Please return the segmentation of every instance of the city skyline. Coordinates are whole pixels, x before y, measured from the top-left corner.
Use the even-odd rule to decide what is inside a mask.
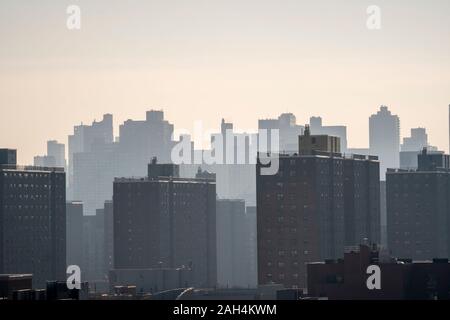
[[[104,115],[111,115],[107,111],[106,113],[90,120],[72,125],[70,132],[60,140],[50,137],[38,144],[39,151],[35,154],[17,145],[6,142],[1,146],[8,148],[16,149],[20,150],[17,155],[18,163],[26,165],[33,164],[41,154],[45,154],[49,143],[56,143],[63,144],[66,149],[64,156],[68,159],[69,154],[67,148],[69,142],[69,138],[73,133],[73,128],[82,125],[91,125],[95,123],[101,122]],[[217,123],[209,127],[202,127],[206,125],[199,119],[193,122],[191,127],[187,128],[182,128],[178,127],[174,124],[174,141],[178,141],[182,133],[187,132],[191,135],[192,140],[195,144],[195,150],[209,149],[210,147],[204,139],[201,141],[194,140],[196,129],[199,123],[205,134],[209,132],[220,131],[220,120],[225,119],[218,114]],[[424,129],[428,132],[433,132],[433,127],[418,126],[405,128],[403,124],[401,115],[396,114],[392,112],[400,118],[400,137],[399,147],[402,147],[403,139],[410,138],[411,130],[420,129]],[[370,143],[369,139],[370,135],[369,121],[371,116],[376,114],[383,105],[380,105],[374,112],[367,117],[367,143],[363,145],[358,145],[348,144],[349,154],[353,150],[361,152],[364,149],[370,150]],[[119,137],[120,127],[127,121],[141,121],[146,119],[141,115],[136,118],[128,118],[122,122],[117,121],[113,113],[113,135],[114,139]],[[240,122],[231,121],[234,125],[235,133],[254,133],[258,131],[258,122],[261,120],[272,120],[268,117],[266,118],[259,118],[254,121],[256,125],[249,128],[240,127],[235,124]],[[440,145],[430,138],[432,142],[429,147],[438,149],[448,153],[450,137],[446,136],[441,139],[444,143]],[[310,123],[314,118],[324,118],[324,114],[315,114],[307,117],[301,117],[306,120],[302,122],[297,119],[297,125],[303,126]],[[344,124],[339,124],[343,127],[347,129],[347,135],[349,142],[354,140],[348,126]],[[325,115],[324,125],[329,125],[334,126],[337,124],[330,121]],[[164,108],[156,108],[143,109],[143,114],[151,109],[166,112]],[[279,116],[285,114],[297,114],[289,112],[282,112],[273,115],[273,119]],[[445,108],[448,117],[450,114],[450,105]],[[448,128],[447,118],[442,120]],[[166,117],[169,122],[173,123],[171,119]],[[387,106],[391,111],[393,109]],[[392,167],[397,169],[397,166]],[[428,134],[428,137],[432,136]]]
[[[258,1],[211,3],[201,1],[166,3],[136,0],[127,4],[116,1],[76,1],[81,9],[82,24],[80,31],[71,31],[66,28],[68,2],[46,1],[36,3],[10,1],[0,3],[0,37],[3,49],[0,53],[0,102],[3,112],[0,122],[0,145],[19,149],[20,163],[31,163],[33,156],[44,153],[45,141],[55,139],[65,144],[73,126],[82,122],[88,123],[106,113],[115,114],[115,128],[128,119],[140,119],[145,110],[163,107],[167,118],[179,128],[191,129],[195,121],[202,120],[208,128],[217,128],[222,117],[235,123],[235,127],[244,129],[257,128],[257,119],[272,118],[284,112],[294,112],[300,125],[306,123],[310,116],[323,115],[327,124],[342,124],[348,126],[349,148],[368,147],[368,118],[381,105],[386,105],[401,118],[401,137],[407,136],[410,128],[427,127],[430,143],[448,152],[448,84],[450,80],[450,22],[445,16],[450,6],[449,1],[435,1],[431,7],[426,1],[376,1],[382,12],[381,30],[369,30],[366,25],[369,1],[347,1],[343,3],[322,0],[311,3],[300,1]],[[20,126],[14,126],[12,119],[20,120]],[[49,114],[59,121],[48,121]]]

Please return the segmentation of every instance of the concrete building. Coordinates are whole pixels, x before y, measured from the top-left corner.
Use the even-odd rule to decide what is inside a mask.
[[[371,248],[367,246],[348,247],[343,259],[336,261],[327,261],[308,264],[308,295],[312,297],[325,297],[331,300],[448,300],[450,296],[450,265],[447,259],[435,259],[431,261],[412,262],[414,261],[392,259],[382,254],[377,248]],[[366,269],[371,265],[379,266],[381,275],[380,290],[369,290],[366,284],[369,276]]]
[[[207,287],[213,287],[217,284],[216,245],[216,199],[215,182],[208,179],[188,179],[178,178],[173,171],[168,177],[151,175],[145,178],[116,178],[114,182],[113,204],[114,208],[114,269],[139,269],[176,268],[188,267],[193,270],[193,282],[196,286]],[[171,165],[151,163],[149,174],[160,170],[152,170],[152,166],[158,166],[175,168]],[[167,172],[165,167],[162,171]]]
[[[66,203],[66,257],[67,265],[75,265],[82,266],[83,260],[83,238],[84,240],[83,231],[83,203],[78,201],[71,201]]]
[[[388,246],[395,257],[422,260],[437,258],[448,258],[450,253],[450,181],[449,156],[442,154],[430,154],[424,149],[423,153],[418,156],[418,167],[417,171],[403,170],[388,170],[386,183],[387,205],[387,218]]]
[[[381,229],[380,189],[379,164],[377,157],[358,155],[354,155],[344,158],[344,199],[345,221],[345,245],[349,246],[362,243],[368,241],[379,244],[381,243],[380,227]]]
[[[217,279],[219,287],[238,288],[256,287],[256,271],[252,260],[255,241],[253,228],[255,225],[254,216],[246,213],[245,202],[241,200],[218,199],[216,208],[217,252]]]
[[[385,180],[385,175],[388,168],[399,168],[400,164],[399,158],[400,146],[400,120],[398,116],[391,113],[386,106],[381,106],[380,110],[369,118],[369,130],[370,152],[373,156],[378,156],[380,161],[380,174],[381,180]]]
[[[104,209],[97,209],[96,214],[89,216],[83,215],[83,237],[82,241],[83,245],[83,261],[81,267],[83,274],[83,280],[89,282],[92,290],[99,291],[107,291],[108,287],[107,282],[107,278],[108,272],[105,265],[105,246],[104,223],[105,220],[104,215]]]
[[[376,158],[354,157],[348,159],[339,154],[340,146],[339,139],[325,136],[311,136],[307,127],[304,134],[299,140],[299,155],[279,155],[279,172],[275,175],[260,175],[261,164],[257,166],[257,226],[258,248],[258,274],[259,284],[280,283],[288,287],[304,288],[306,284],[306,262],[342,258],[345,243],[358,242],[362,239],[369,241],[379,241],[379,184],[378,175],[373,171],[379,169]]]
[[[114,232],[113,228],[114,224],[113,215],[113,205],[112,201],[106,201],[103,208],[104,220],[104,264],[107,276],[109,277],[109,271],[114,268]]]
[[[7,160],[6,163],[0,163],[0,255],[0,274],[33,274],[34,285],[42,288],[47,280],[58,280],[65,279],[66,257],[66,224],[65,171],[60,168],[45,168],[29,166],[20,166],[15,164],[15,151],[0,151],[0,159]]]

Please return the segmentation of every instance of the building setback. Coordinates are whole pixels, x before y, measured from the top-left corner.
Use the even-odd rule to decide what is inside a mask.
[[[56,168],[28,167],[16,165],[13,160],[6,163],[0,163],[0,274],[33,274],[33,282],[36,287],[44,288],[46,280],[64,280],[66,265],[66,210],[65,187],[65,173],[63,169]],[[9,155],[0,155],[0,159],[11,159],[11,151],[0,151]]]
[[[388,246],[395,257],[423,260],[437,258],[448,258],[450,254],[450,181],[449,156],[442,153],[428,153],[426,149],[418,157],[418,171],[398,170],[389,170],[387,174],[387,218]]]
[[[379,205],[380,189],[378,175],[378,161],[373,157],[355,156],[351,158],[344,158],[340,152],[339,138],[326,136],[311,136],[307,126],[304,136],[299,136],[299,154],[279,156],[279,172],[273,176],[260,174],[261,164],[257,165],[257,216],[258,260],[258,281],[260,285],[271,283],[280,283],[288,287],[306,287],[306,262],[342,258],[345,244],[359,244],[362,238],[372,242],[378,242],[380,235],[379,214]]]
[[[177,166],[160,164],[154,161],[149,166],[149,177],[137,179],[121,178],[115,179],[113,200],[114,230],[114,269],[135,269],[176,268],[187,267],[193,269],[193,282],[195,286],[208,287],[215,286],[217,281],[216,268],[216,196],[215,181],[208,179],[179,179],[175,173]],[[170,168],[175,169],[169,174],[167,173]],[[163,173],[167,176],[159,176],[158,173]]]

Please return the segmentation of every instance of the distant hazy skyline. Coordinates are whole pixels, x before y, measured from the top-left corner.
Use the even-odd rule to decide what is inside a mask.
[[[294,112],[299,124],[307,123],[310,116],[322,116],[325,124],[340,124],[348,126],[349,147],[368,147],[369,117],[385,104],[400,117],[402,137],[409,136],[410,127],[427,127],[430,143],[448,152],[448,107],[450,100],[450,0],[303,1],[295,0],[162,1],[142,0],[115,1],[95,0],[49,1],[2,0],[0,7],[0,147],[18,148],[19,163],[32,163],[33,156],[45,153],[46,140],[55,139],[66,144],[74,125],[100,119],[104,113],[113,113],[115,123],[115,135],[118,135],[118,125],[128,119],[144,119],[146,109],[164,109],[166,118],[178,128],[192,129],[195,121],[201,120],[209,128],[218,128],[222,117],[233,122],[238,130],[257,129],[257,119],[275,117],[284,112]],[[69,31],[66,27],[66,7],[72,4],[80,5],[83,25],[80,31]],[[370,31],[366,26],[368,5],[379,5],[382,13],[382,30]]]

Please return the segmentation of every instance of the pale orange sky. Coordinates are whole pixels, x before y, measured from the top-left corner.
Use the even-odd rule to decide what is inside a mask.
[[[113,113],[116,125],[127,119],[144,119],[146,109],[164,109],[167,119],[178,128],[191,129],[195,121],[201,120],[208,128],[217,128],[222,117],[234,122],[236,128],[244,130],[255,129],[259,118],[275,117],[286,111],[294,113],[299,123],[304,125],[313,114],[322,116],[325,124],[347,124],[349,147],[366,147],[368,143],[368,117],[384,104],[401,117],[402,136],[408,135],[411,127],[427,127],[430,143],[448,151],[448,108],[450,98],[450,2],[445,0],[425,1],[343,1],[322,0],[309,3],[301,1],[137,1],[28,1],[12,0],[0,2],[0,147],[18,148],[20,163],[32,163],[32,156],[45,153],[46,140],[55,139],[65,143],[74,125],[101,119],[102,113]],[[73,3],[80,5],[82,12],[82,30],[67,31],[65,7]],[[366,7],[375,3],[382,9],[382,30],[370,32],[366,27]]]

